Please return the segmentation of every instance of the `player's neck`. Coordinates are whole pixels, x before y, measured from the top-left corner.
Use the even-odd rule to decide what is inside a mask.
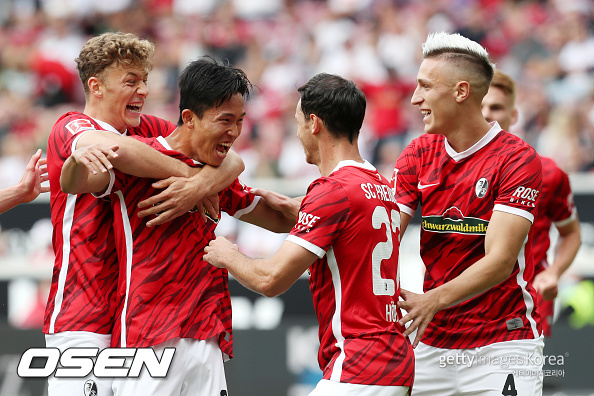
[[[455,128],[451,129],[446,135],[449,145],[458,153],[465,151],[474,145],[488,133],[491,127],[484,119],[481,114],[480,119],[466,119]]]
[[[351,144],[351,143],[345,140],[340,142],[335,141],[322,147],[320,151],[320,162],[318,166],[321,176],[329,176],[334,169],[335,169],[339,162],[350,160],[363,164],[364,160],[361,156],[358,149],[357,141]]]

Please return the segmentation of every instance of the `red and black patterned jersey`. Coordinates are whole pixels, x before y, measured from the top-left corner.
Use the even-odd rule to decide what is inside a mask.
[[[310,288],[319,325],[320,348],[317,359],[326,379],[357,384],[405,386],[412,386],[414,374],[414,359],[412,347],[396,321],[402,317],[397,304],[400,293],[399,272],[399,244],[400,214],[391,188],[387,180],[368,162],[362,164],[352,161],[342,161],[329,177],[321,177],[311,184],[301,206],[297,222],[287,239],[314,253],[319,257],[310,268]]]
[[[228,270],[214,267],[203,260],[204,249],[215,236],[215,223],[209,220],[205,223],[198,212],[190,212],[162,225],[151,227],[145,226],[148,219],[138,217],[138,203],[158,192],[150,185],[156,180],[139,178],[114,171],[115,180],[111,191],[107,191],[114,203],[114,230],[120,264],[118,295],[121,299],[112,336],[112,346],[139,347],[154,346],[176,337],[202,339],[217,337],[222,351],[232,357],[231,307],[228,285]],[[220,208],[229,214],[239,216],[251,211],[258,199],[237,179],[220,193]],[[181,153],[171,150],[165,139],[140,139],[161,152],[193,166],[202,166]]]
[[[112,234],[112,213],[109,201],[95,199],[91,194],[70,195],[62,192],[59,181],[62,167],[65,161],[76,147],[76,142],[81,135],[90,130],[107,130],[118,134],[114,128],[79,112],[70,112],[63,115],[53,127],[48,140],[47,159],[51,196],[51,219],[53,227],[52,241],[55,257],[51,287],[45,313],[43,332],[50,334],[66,331],[84,331],[106,334],[111,334],[116,307],[116,290],[118,274],[114,240]],[[127,132],[147,136],[158,136],[162,133],[166,135],[175,129],[175,125],[155,117],[142,115],[140,126]]]
[[[536,270],[536,275],[548,267],[547,256],[547,252],[550,246],[550,234],[551,224],[562,226],[568,224],[577,218],[577,214],[568,175],[556,165],[552,159],[545,157],[541,157],[543,172],[543,181],[538,206],[538,214],[532,227],[534,234],[533,252],[535,260]]]
[[[396,197],[401,211],[413,216],[419,203],[421,207],[421,256],[426,268],[424,284],[424,291],[433,289],[455,278],[485,255],[485,235],[493,211],[501,211],[524,217],[533,223],[541,186],[541,168],[540,158],[534,149],[517,137],[504,131],[495,122],[491,129],[480,141],[464,152],[458,153],[453,150],[443,135],[426,134],[414,140],[404,150],[397,162],[393,179]],[[539,317],[534,305],[535,290],[529,284],[534,274],[531,233],[521,251],[510,276],[504,282],[473,298],[437,313],[424,334],[422,342],[436,347],[453,349],[474,348],[502,341],[537,338],[541,333]]]

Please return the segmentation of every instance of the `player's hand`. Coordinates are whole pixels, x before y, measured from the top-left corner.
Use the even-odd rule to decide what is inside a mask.
[[[418,294],[402,289],[401,292],[401,297],[405,300],[397,302],[399,307],[407,311],[407,313],[399,322],[400,326],[405,326],[407,322],[413,321],[403,333],[406,338],[415,330],[417,330],[416,336],[412,346],[416,348],[433,317],[439,310],[431,290],[424,294]]]
[[[49,179],[47,168],[47,161],[45,158],[41,158],[42,152],[40,148],[32,157],[27,165],[24,173],[19,185],[19,190],[22,191],[22,202],[25,203],[30,202],[36,198],[40,193],[49,192],[49,186],[40,185]]]
[[[139,203],[138,207],[142,209],[147,208],[138,213],[138,217],[144,217],[152,215],[158,215],[146,223],[148,227],[162,224],[188,212],[194,208],[199,211],[204,219],[206,219],[204,208],[209,212],[218,216],[219,210],[218,196],[204,197],[199,196],[200,189],[197,181],[191,178],[171,177],[166,179],[155,182],[151,185],[157,189],[165,189],[165,190]]]
[[[544,300],[553,300],[557,297],[558,291],[558,283],[559,279],[553,268],[549,267],[535,276],[533,283],[533,287],[541,294]]]
[[[284,216],[296,222],[298,215],[301,203],[304,197],[292,198],[276,192],[259,188],[251,188],[251,192],[256,195],[262,197],[271,208],[283,213]]]
[[[218,268],[226,268],[225,263],[228,256],[234,252],[238,252],[238,246],[232,243],[224,237],[220,236],[210,242],[209,245],[204,248],[205,254],[203,258],[212,265]]]
[[[114,168],[109,159],[114,159],[119,156],[116,152],[120,147],[117,145],[108,146],[101,144],[94,144],[88,146],[80,147],[73,152],[71,156],[77,163],[83,165],[93,174],[100,172],[104,173]]]

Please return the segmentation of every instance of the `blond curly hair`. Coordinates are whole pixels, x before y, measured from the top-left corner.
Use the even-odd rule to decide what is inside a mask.
[[[106,68],[110,66],[138,67],[147,71],[152,70],[152,57],[154,53],[154,44],[147,40],[141,39],[132,33],[114,32],[108,32],[92,38],[84,45],[78,57],[75,59],[79,76],[83,84],[86,96],[90,94],[89,88],[87,82],[92,77],[97,77],[101,79]]]

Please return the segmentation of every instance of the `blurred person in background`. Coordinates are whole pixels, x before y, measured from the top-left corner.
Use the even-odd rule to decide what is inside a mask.
[[[534,235],[533,240],[533,253],[536,267],[532,285],[538,292],[537,304],[539,308],[544,335],[550,338],[554,315],[554,300],[558,293],[558,286],[559,280],[563,274],[569,267],[576,256],[581,244],[581,231],[568,175],[550,158],[541,156],[543,172],[543,183],[539,196],[538,213],[531,231]],[[518,120],[518,111],[515,105],[516,93],[516,85],[514,80],[508,75],[500,71],[496,70],[488,92],[482,100],[482,111],[485,118],[488,122],[497,121],[506,132]],[[554,248],[553,261],[549,266],[547,255],[550,245],[550,235],[551,225],[555,226],[560,235]]]
[[[63,350],[74,347],[109,348],[117,308],[118,262],[112,228],[113,213],[109,202],[89,194],[66,194],[60,188],[61,171],[65,162],[77,147],[91,145],[80,159],[89,173],[106,173],[112,166],[98,145],[107,140],[111,144],[106,150],[111,162],[122,170],[138,176],[162,179],[157,184],[159,188],[170,187],[158,195],[159,215],[148,222],[163,221],[181,215],[196,205],[202,210],[204,204],[213,214],[215,206],[201,194],[214,195],[242,171],[242,162],[224,161],[220,168],[207,167],[196,174],[196,170],[126,135],[149,137],[168,135],[176,126],[167,121],[141,113],[148,94],[147,78],[152,66],[153,44],[134,35],[119,32],[102,34],[87,41],[76,60],[86,96],[86,104],[83,112],[67,112],[56,122],[49,137],[47,162],[50,184],[51,199],[50,203],[55,259],[51,286],[46,309],[43,330],[46,335],[46,346]],[[112,391],[112,378],[98,378],[91,373],[86,379],[48,377],[49,396],[77,394],[85,387],[101,395],[109,395]],[[164,197],[173,185],[177,191],[169,198]],[[189,188],[184,196],[177,187],[181,185]],[[104,156],[97,161],[97,155]]]
[[[41,158],[42,151],[38,150],[32,157],[27,165],[20,183],[0,190],[0,214],[20,204],[31,202],[41,193],[49,192],[49,186],[42,186],[43,183],[48,180],[48,175],[47,170],[46,159]]]

